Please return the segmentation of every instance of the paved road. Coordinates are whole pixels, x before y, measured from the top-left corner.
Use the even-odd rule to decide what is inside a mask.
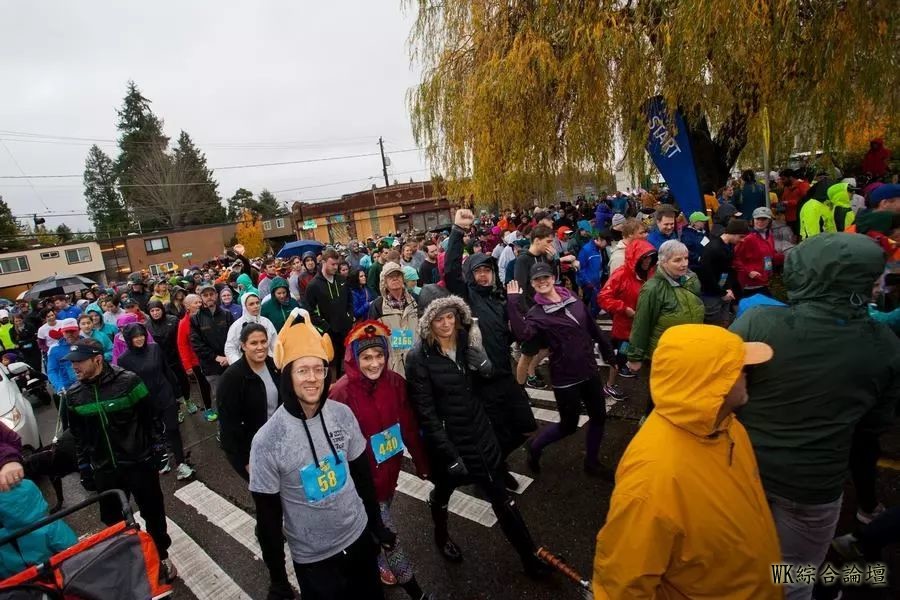
[[[185,420],[182,431],[198,476],[189,482],[177,482],[171,473],[161,477],[173,543],[170,553],[181,575],[175,587],[176,599],[225,600],[266,597],[267,576],[253,532],[254,514],[252,501],[243,481],[230,469],[215,439],[216,425],[205,423],[198,414]],[[394,508],[399,538],[416,564],[418,577],[424,588],[438,592],[440,598],[565,600],[580,598],[575,586],[557,575],[544,582],[534,582],[523,575],[517,557],[500,532],[488,504],[464,487],[452,501],[451,534],[464,551],[465,560],[460,566],[445,563],[433,545],[431,521],[424,498],[430,485],[415,478],[412,463],[406,460]],[[518,451],[511,457],[510,466],[522,483],[517,497],[522,512],[537,542],[566,557],[568,563],[589,577],[595,536],[604,521],[612,484],[586,476],[581,469],[583,457],[583,429],[545,452],[542,472],[535,477],[524,463],[524,452]],[[614,467],[637,428],[637,422],[647,398],[646,373],[641,378],[621,382],[630,399],[611,405],[602,452],[604,462]],[[558,418],[551,393],[530,392],[539,424]],[[880,482],[885,503],[900,504],[900,478],[895,471],[885,470]],[[101,529],[96,511],[89,509],[72,516],[69,521],[79,535]],[[86,497],[75,474],[63,480],[67,505]],[[51,438],[56,417],[51,408],[37,411],[44,439]],[[900,459],[900,436],[894,431],[887,437],[886,453]],[[851,526],[852,486],[848,486],[841,532]],[[877,594],[844,594],[844,598],[899,598],[898,588]],[[407,598],[401,589],[391,589],[386,596],[391,600]],[[894,551],[889,558],[892,570],[900,569],[900,555]],[[44,484],[45,495],[52,500],[52,491]]]

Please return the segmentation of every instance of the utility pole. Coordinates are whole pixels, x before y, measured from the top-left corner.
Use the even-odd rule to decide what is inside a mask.
[[[387,172],[387,163],[384,152],[384,148],[383,141],[382,137],[379,137],[379,143],[381,155],[383,170],[384,179],[386,187],[390,186]]]

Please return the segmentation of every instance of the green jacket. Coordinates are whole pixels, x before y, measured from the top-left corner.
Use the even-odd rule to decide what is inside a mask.
[[[813,237],[822,233],[835,232],[837,231],[832,210],[823,202],[814,198],[806,201],[801,209],[799,217],[800,225],[800,238],[803,240]]]
[[[639,296],[629,342],[628,359],[632,361],[650,360],[662,333],[670,327],[683,324],[702,324],[704,320],[704,306],[699,297],[700,285],[698,278],[693,272],[689,272],[680,284],[675,282],[665,274],[660,266],[652,278],[642,286]]]
[[[749,403],[738,413],[755,447],[762,482],[766,491],[802,504],[824,504],[836,500],[841,494],[848,467],[852,434],[859,424],[875,434],[890,424],[896,403],[900,400],[900,342],[887,326],[868,318],[866,301],[871,295],[873,282],[883,271],[885,260],[881,248],[871,240],[858,234],[835,233],[819,235],[800,244],[788,255],[783,276],[790,303],[787,307],[759,307],[748,310],[730,328],[746,341],[762,341],[774,348],[774,359],[748,370]]]
[[[832,211],[832,217],[837,231],[844,231],[855,222],[855,213],[852,211],[848,183],[838,183],[829,187],[827,190],[828,203]]]
[[[272,281],[270,289],[271,298],[262,304],[261,311],[261,316],[268,318],[272,323],[276,331],[280,331],[291,311],[300,305],[290,295],[289,285],[285,279],[280,277],[275,277]],[[288,291],[287,302],[281,303],[275,298],[275,290],[282,287]]]

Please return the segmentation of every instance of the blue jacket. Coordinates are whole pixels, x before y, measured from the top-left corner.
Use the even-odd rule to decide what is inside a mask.
[[[16,548],[11,544],[0,547],[0,580],[20,572],[31,566],[44,562],[53,555],[74,545],[77,541],[77,537],[69,526],[61,519],[36,531],[19,538],[15,542]],[[36,485],[31,481],[26,479],[9,491],[0,493],[0,538],[21,529],[48,515],[48,506]]]
[[[69,307],[61,311],[56,312],[56,316],[58,320],[68,318],[72,318],[77,319],[82,313],[82,309],[75,305],[70,305]]]
[[[610,226],[613,214],[612,209],[604,202],[600,202],[597,206],[595,214],[595,227],[598,229],[604,229]]]
[[[614,213],[624,214],[627,210],[628,206],[628,198],[623,195],[617,196],[612,200],[612,206]]]
[[[600,250],[591,239],[582,248],[578,256],[580,267],[577,273],[576,280],[580,287],[590,286],[594,288],[595,292],[599,292],[605,268],[604,259],[604,252]]]
[[[700,262],[704,247],[702,241],[707,234],[702,231],[698,231],[692,227],[687,226],[682,229],[681,236],[681,240],[689,250],[689,269],[695,273],[699,272]]]
[[[56,392],[58,393],[66,389],[78,380],[75,374],[70,361],[64,358],[70,350],[69,344],[63,339],[58,342],[48,353],[47,360],[47,374],[51,384]]]
[[[91,338],[97,341],[102,346],[104,359],[108,362],[112,362],[113,342],[111,337],[101,329],[94,329],[91,334]]]
[[[647,241],[653,245],[658,250],[665,241],[674,240],[678,240],[677,229],[673,230],[672,234],[668,236],[663,235],[658,228],[653,228],[647,236]]]
[[[371,302],[374,298],[374,296],[369,289],[367,285],[360,289],[351,289],[354,318],[367,318]]]

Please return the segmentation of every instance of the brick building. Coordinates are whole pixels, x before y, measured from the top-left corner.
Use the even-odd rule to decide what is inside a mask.
[[[414,229],[424,231],[452,222],[452,207],[447,198],[439,193],[430,181],[398,184],[380,188],[373,185],[371,189],[344,195],[338,200],[315,203],[295,202],[292,208],[292,217],[300,239],[313,239],[326,243],[346,242],[352,239],[378,238],[392,232]]]

